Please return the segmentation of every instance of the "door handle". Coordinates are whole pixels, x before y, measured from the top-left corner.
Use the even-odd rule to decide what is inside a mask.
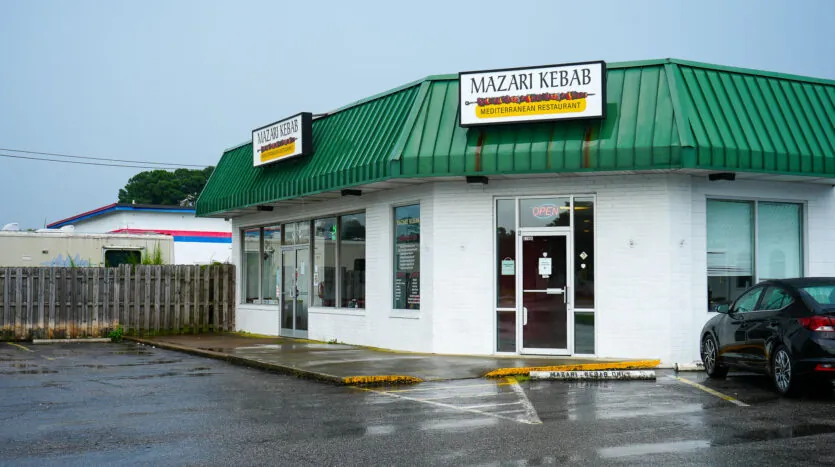
[[[567,284],[564,289],[563,296],[564,300],[564,304],[567,304],[567,298],[569,290],[569,286]]]
[[[528,311],[527,307],[523,307],[523,325],[527,325],[528,317]]]

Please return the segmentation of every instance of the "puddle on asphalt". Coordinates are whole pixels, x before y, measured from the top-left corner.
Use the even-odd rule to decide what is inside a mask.
[[[717,446],[783,439],[787,439],[825,434],[835,433],[835,425],[819,424],[803,424],[794,426],[780,427],[771,429],[755,430],[744,433],[736,434],[728,439],[715,441],[710,444]]]
[[[635,444],[622,446],[618,446],[598,449],[598,455],[603,458],[615,458],[657,454],[675,452],[687,452],[707,448],[711,446],[711,442],[707,440],[689,440],[683,441],[656,443]]]
[[[16,371],[0,372],[0,375],[21,375],[26,374],[24,375],[45,374],[53,374],[59,372],[55,370],[43,369],[31,369],[29,370],[22,370]]]

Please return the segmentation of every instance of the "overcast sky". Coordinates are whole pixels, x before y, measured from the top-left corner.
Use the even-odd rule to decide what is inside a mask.
[[[215,165],[224,149],[250,139],[252,129],[301,111],[324,112],[428,75],[469,70],[593,60],[620,61],[671,57],[835,79],[832,45],[835,41],[835,1],[730,1],[460,1],[382,2],[266,1],[26,1],[0,0],[0,147],[108,158]],[[32,228],[116,201],[118,190],[141,169],[98,167],[0,158],[0,226],[11,221]]]

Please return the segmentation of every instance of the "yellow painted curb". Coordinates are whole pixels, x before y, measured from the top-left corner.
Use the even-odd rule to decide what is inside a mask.
[[[606,370],[643,369],[656,367],[660,364],[660,360],[640,360],[636,361],[611,362],[601,363],[586,363],[550,366],[532,367],[501,368],[488,372],[483,376],[487,378],[497,378],[520,375],[530,375],[530,371],[583,371]]]
[[[421,378],[403,375],[375,375],[371,376],[362,376],[342,377],[342,383],[348,385],[388,384],[414,384],[424,382]]]

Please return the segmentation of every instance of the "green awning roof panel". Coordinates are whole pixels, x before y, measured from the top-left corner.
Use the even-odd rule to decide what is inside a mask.
[[[746,171],[835,178],[835,81],[816,79],[673,60],[660,60],[607,65],[607,119],[464,128],[458,126],[458,75],[432,77],[350,105],[313,121],[313,156],[253,168],[250,143],[225,152],[196,205],[201,216],[394,178],[403,178],[475,175],[671,169],[700,169],[726,171]]]

